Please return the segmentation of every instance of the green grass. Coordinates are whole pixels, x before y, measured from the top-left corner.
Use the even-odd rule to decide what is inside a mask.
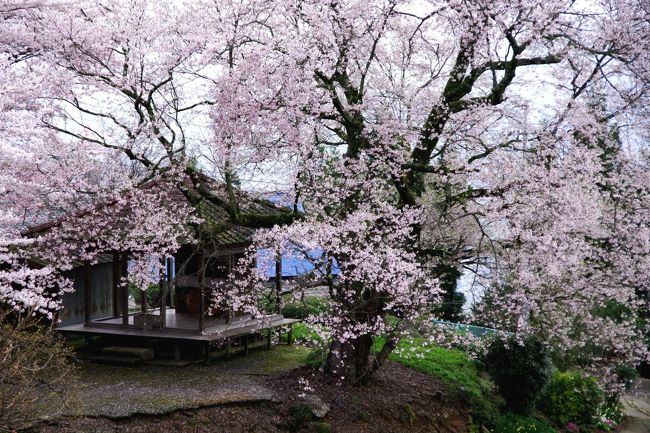
[[[461,350],[447,349],[427,344],[421,339],[410,339],[401,341],[395,351],[390,355],[390,359],[405,366],[439,378],[444,384],[452,388],[457,389],[467,394],[472,398],[480,398],[490,387],[489,382],[481,377],[473,361]],[[383,339],[378,339],[375,347],[379,348],[383,343]]]
[[[494,433],[557,433],[557,431],[544,420],[531,417],[526,417],[508,413],[506,413],[498,418],[496,425],[492,431]]]
[[[421,338],[402,339],[395,351],[390,355],[390,359],[405,366],[438,378],[452,392],[456,392],[466,396],[470,403],[472,410],[472,423],[479,425],[493,426],[497,421],[501,399],[496,395],[492,382],[481,376],[474,362],[463,351],[452,349],[447,349],[430,344]],[[384,341],[381,337],[376,343],[377,351],[383,345]]]
[[[323,340],[310,325],[300,322],[299,322],[292,325],[292,332],[293,340],[298,343],[308,343],[319,342]],[[288,337],[287,331],[282,334],[282,340],[286,342]]]

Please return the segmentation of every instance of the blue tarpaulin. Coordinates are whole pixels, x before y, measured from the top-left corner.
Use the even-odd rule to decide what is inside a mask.
[[[313,271],[315,267],[311,260],[298,258],[288,255],[283,255],[281,260],[282,262],[282,278],[291,278]],[[277,205],[281,205],[293,209],[294,204],[292,196],[289,193],[283,191],[270,193],[265,198],[269,201]],[[319,248],[308,252],[308,256],[313,259],[313,262],[318,262],[323,253]],[[268,278],[275,278],[276,274],[275,266],[271,266],[267,271]],[[260,249],[258,252],[258,257],[270,254],[270,250]],[[340,271],[335,261],[332,271],[332,275],[339,275]],[[304,208],[302,203],[298,203],[297,208],[298,212],[304,213]],[[257,268],[261,270],[264,265],[258,261]]]

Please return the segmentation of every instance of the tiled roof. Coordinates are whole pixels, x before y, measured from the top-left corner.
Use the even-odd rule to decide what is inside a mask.
[[[196,186],[203,191],[203,198],[197,207],[197,216],[203,220],[201,227],[211,243],[224,246],[249,243],[255,231],[254,228],[232,223],[225,206],[226,198],[225,184],[203,174],[197,173],[200,184]],[[280,205],[276,205],[265,199],[255,198],[243,191],[236,191],[239,210],[242,215],[252,215],[263,218],[291,214],[290,210]],[[29,228],[24,234],[28,236],[33,236],[46,231],[64,221],[64,217],[50,222]],[[173,187],[168,196],[173,200],[188,200],[178,187]],[[159,182],[150,182],[141,187],[146,188],[159,185]],[[82,218],[89,213],[89,210],[76,214],[77,218]],[[111,206],[111,203],[105,203],[100,206]]]

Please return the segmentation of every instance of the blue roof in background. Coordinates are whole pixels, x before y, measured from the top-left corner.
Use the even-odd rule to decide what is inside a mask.
[[[292,210],[293,210],[294,206],[294,201],[295,197],[289,192],[281,191],[277,191],[265,194],[264,193],[264,198],[274,204],[278,205],[282,205]],[[302,203],[298,202],[297,206],[298,212],[305,213]]]
[[[282,277],[287,278],[294,277],[311,272],[315,269],[315,267],[311,260],[297,258],[286,255],[282,255]],[[319,249],[309,251],[308,255],[315,259],[323,255],[323,250]],[[269,279],[276,278],[275,265],[270,267],[272,268],[267,271],[267,275]],[[334,262],[332,272],[333,275],[340,275],[340,270],[336,262]],[[269,254],[269,250],[264,249],[258,250],[258,254]],[[262,270],[262,265],[258,261],[257,268]]]
[[[287,255],[283,255],[282,259],[282,277],[288,278],[298,276],[310,272],[314,270],[314,265],[310,260],[297,258]],[[294,204],[294,197],[290,192],[282,191],[278,191],[265,194],[264,198],[277,205],[281,205],[293,210]],[[323,250],[317,249],[307,253],[311,258],[318,258],[323,254]],[[276,274],[274,265],[267,272],[268,279],[275,278]],[[332,275],[339,275],[340,271],[335,261],[332,271]],[[299,201],[297,208],[300,213],[305,213],[303,205]],[[257,254],[268,254],[268,250],[259,250]],[[262,269],[261,263],[257,264],[258,269]]]

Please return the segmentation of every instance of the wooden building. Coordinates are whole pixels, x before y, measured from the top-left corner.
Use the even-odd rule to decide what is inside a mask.
[[[216,351],[228,355],[237,351],[246,351],[254,346],[270,346],[272,331],[277,328],[290,328],[295,320],[285,318],[278,314],[269,314],[257,317],[214,304],[211,298],[212,288],[217,286],[227,291],[228,278],[235,271],[238,260],[250,244],[255,228],[241,223],[234,223],[224,204],[222,191],[223,185],[202,175],[202,189],[209,192],[196,209],[203,222],[198,233],[210,233],[195,244],[183,245],[173,257],[166,258],[166,272],[159,282],[159,294],[152,303],[145,292],[138,291],[137,299],[129,298],[129,286],[120,282],[128,279],[130,252],[116,251],[101,254],[94,264],[79,262],[66,276],[73,281],[75,291],[64,294],[58,332],[69,337],[84,336],[94,344],[91,358],[99,351],[110,356],[121,352],[129,354],[128,348],[149,348],[157,359],[170,358],[176,360],[199,357],[207,360]],[[247,219],[269,224],[275,221],[290,220],[291,212],[270,202],[238,192],[238,209]],[[26,234],[33,237],[50,230],[58,222],[51,222],[30,229]],[[184,199],[178,190],[169,194],[176,199]]]

